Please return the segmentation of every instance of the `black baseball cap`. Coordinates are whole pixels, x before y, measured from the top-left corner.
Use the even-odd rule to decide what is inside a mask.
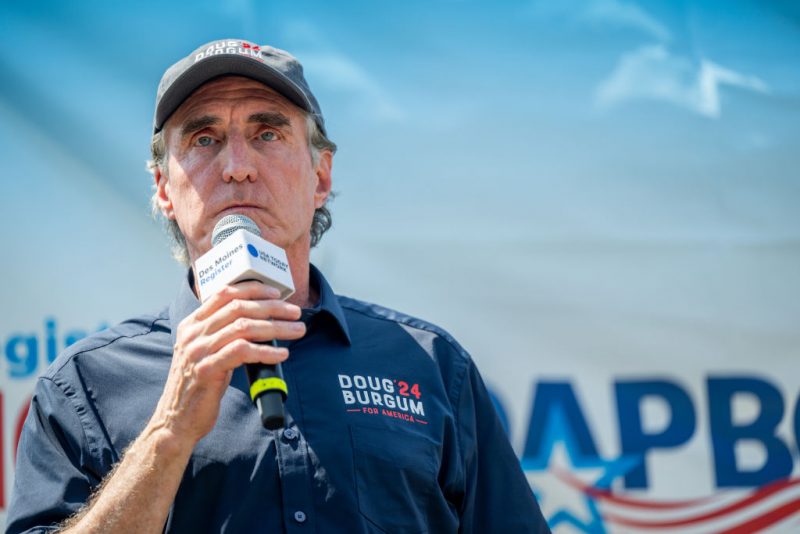
[[[267,45],[259,45],[240,39],[224,39],[210,42],[194,50],[191,54],[169,67],[163,75],[158,88],[153,127],[155,134],[161,130],[168,119],[189,96],[202,85],[218,77],[229,75],[239,75],[258,81],[278,92],[303,110],[311,113],[322,132],[326,134],[323,115],[316,99],[310,89],[303,73],[303,67],[297,59],[287,52]]]

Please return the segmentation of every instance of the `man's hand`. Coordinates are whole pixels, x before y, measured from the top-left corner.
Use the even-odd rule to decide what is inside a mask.
[[[302,312],[298,306],[277,300],[280,292],[257,282],[247,282],[227,287],[210,298],[178,325],[172,362],[166,385],[155,411],[146,428],[124,453],[122,460],[105,479],[86,507],[66,521],[59,532],[102,533],[157,533],[162,531],[189,458],[196,443],[213,428],[219,413],[220,403],[235,368],[246,363],[274,364],[288,359],[288,349],[258,343],[270,339],[288,340],[301,338],[305,333],[305,325],[298,321]]]
[[[301,338],[305,333],[305,324],[298,321],[302,312],[298,306],[278,300],[280,291],[257,282],[243,282],[223,289],[211,297],[194,312],[183,320],[178,327],[171,368],[164,391],[149,425],[151,431],[165,430],[183,447],[192,447],[212,429],[218,416],[221,399],[230,382],[232,370],[246,363],[276,364],[287,359],[289,350],[262,343],[269,340],[292,340]]]

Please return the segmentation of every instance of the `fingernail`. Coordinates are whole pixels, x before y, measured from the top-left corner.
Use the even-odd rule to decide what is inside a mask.
[[[278,298],[280,295],[280,291],[274,287],[268,286],[267,289],[268,296],[272,298]]]

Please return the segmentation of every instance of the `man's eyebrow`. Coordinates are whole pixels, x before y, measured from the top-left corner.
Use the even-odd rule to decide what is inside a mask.
[[[207,115],[190,119],[183,124],[181,131],[181,137],[185,137],[203,129],[207,127],[221,122],[219,118]]]
[[[278,112],[264,112],[252,114],[248,118],[248,123],[256,123],[277,128],[280,127],[286,127],[291,128],[291,124],[289,118],[283,114]]]

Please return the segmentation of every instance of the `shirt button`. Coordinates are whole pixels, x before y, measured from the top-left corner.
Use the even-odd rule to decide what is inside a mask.
[[[298,436],[298,435],[297,431],[291,428],[284,430],[283,435],[283,436],[286,440],[291,441],[295,440]],[[298,512],[301,513],[303,512]]]
[[[297,523],[304,523],[306,520],[306,515],[303,511],[299,511],[299,510],[294,512],[294,518]]]

